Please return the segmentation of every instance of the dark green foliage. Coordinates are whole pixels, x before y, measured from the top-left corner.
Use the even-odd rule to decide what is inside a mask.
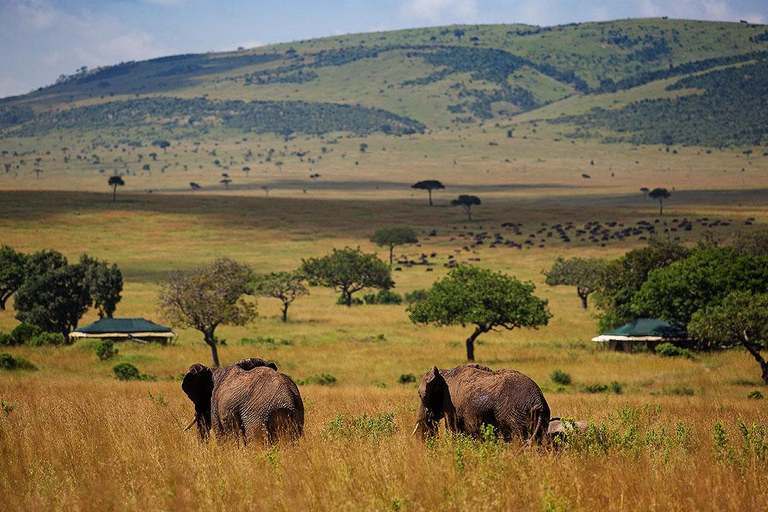
[[[5,310],[7,301],[13,293],[15,293],[23,283],[26,276],[27,258],[25,254],[16,251],[9,246],[3,245],[0,249],[0,310]]]
[[[37,336],[43,332],[40,327],[28,323],[22,322],[12,330],[11,335],[14,341],[14,344],[18,345],[29,344],[33,338]]]
[[[42,332],[35,336],[29,341],[29,345],[33,347],[38,347],[51,345],[52,346],[58,346],[63,345],[67,343],[67,339],[59,332]]]
[[[11,334],[7,333],[0,333],[0,346],[13,346],[17,344],[15,340]]]
[[[623,390],[623,386],[617,381],[612,381],[610,384],[596,383],[589,385],[584,386],[584,391],[588,393],[608,393],[621,394]]]
[[[632,309],[632,298],[641,288],[652,270],[669,266],[674,262],[686,258],[690,252],[687,248],[678,243],[666,242],[656,239],[652,239],[646,248],[632,250],[617,260],[607,263],[599,275],[594,299],[597,306],[602,310],[599,316],[599,330],[604,331],[619,327],[638,317]]]
[[[337,378],[331,374],[327,373],[322,373],[318,375],[313,375],[308,377],[302,381],[299,381],[299,384],[304,385],[311,385],[332,386],[337,383]]]
[[[8,106],[0,108],[0,129],[13,127],[27,122],[34,118],[34,112],[31,107]]]
[[[413,373],[410,373],[406,374],[401,374],[399,378],[398,379],[398,383],[403,384],[415,383],[416,381],[416,377]]]
[[[445,188],[441,182],[437,180],[424,180],[416,183],[411,186],[411,188],[422,190],[427,190],[429,197],[429,205],[433,207],[432,195],[432,191]]]
[[[32,371],[37,369],[35,365],[25,358],[20,356],[15,357],[8,353],[0,353],[0,370],[28,370]]]
[[[550,270],[543,273],[546,275],[545,283],[552,286],[559,285],[575,286],[577,290],[578,295],[582,301],[583,308],[587,310],[588,304],[588,296],[593,293],[596,287],[601,273],[605,265],[605,261],[595,258],[589,258],[575,257],[568,260],[558,257]]]
[[[392,305],[401,304],[404,298],[400,295],[387,289],[382,289],[376,294],[368,294],[364,296],[365,303],[371,305]]]
[[[650,191],[648,195],[651,199],[655,199],[659,201],[659,216],[663,215],[663,200],[669,198],[671,195],[666,188],[655,188]]]
[[[113,367],[113,372],[118,380],[140,380],[140,373],[137,367],[128,362],[124,362],[118,364]]]
[[[747,396],[748,399],[755,399],[760,400],[764,399],[764,395],[758,390],[752,390]]]
[[[570,385],[572,381],[570,374],[558,369],[556,369],[551,373],[550,377],[554,383],[562,385]]]
[[[276,298],[282,302],[282,321],[287,323],[287,314],[290,304],[298,298],[310,293],[304,285],[305,277],[298,271],[291,272],[277,272],[254,277],[252,283],[255,293],[262,296]]]
[[[352,294],[365,288],[371,288],[388,289],[394,286],[389,266],[374,254],[365,254],[359,248],[353,249],[347,247],[340,250],[334,249],[332,253],[321,258],[310,258],[302,261],[301,271],[307,278],[311,285],[329,287],[341,293],[346,306],[352,306]]]
[[[125,182],[122,177],[123,176],[115,175],[108,178],[108,185],[113,188],[113,202],[117,201],[116,200],[116,191],[119,186],[124,186]]]
[[[99,318],[112,318],[117,306],[121,299],[121,294],[123,286],[122,278],[122,274],[115,264],[109,266],[106,262],[100,261],[85,254],[80,257],[80,265],[85,268],[86,277],[91,297],[93,301],[93,305],[98,311]]]
[[[690,359],[694,359],[694,354],[690,350],[683,348],[678,347],[671,343],[666,342],[658,345],[654,348],[655,353],[661,356],[666,357],[682,357]]]
[[[349,305],[346,297],[342,294],[337,298],[336,303],[338,305],[346,305],[353,306],[362,305],[365,303],[364,300],[357,297],[352,297],[349,301]]]
[[[471,210],[472,206],[481,205],[481,200],[477,196],[469,195],[459,195],[458,198],[451,201],[451,206],[461,206],[465,211],[467,215],[468,221],[472,220],[471,214]]]
[[[404,295],[405,302],[408,304],[411,304],[425,300],[428,296],[428,291],[424,289],[418,289],[411,292],[406,292]]]
[[[403,226],[398,226],[394,227],[378,228],[369,241],[376,243],[379,246],[385,246],[389,248],[389,264],[392,265],[393,261],[393,252],[395,247],[401,245],[417,243],[416,233],[412,228]]]
[[[99,341],[95,348],[95,352],[98,358],[103,361],[110,359],[118,355],[119,350],[114,347],[114,341],[110,339],[104,339]]]
[[[552,315],[547,306],[547,301],[536,297],[533,293],[535,286],[531,283],[526,283],[506,274],[469,266],[459,266],[450,270],[447,276],[435,282],[425,300],[410,305],[407,309],[412,322],[439,326],[456,325],[466,326],[470,324],[475,326],[474,332],[466,341],[467,357],[470,362],[474,360],[474,341],[481,334],[500,328],[511,330],[518,328],[536,328],[547,324]]]

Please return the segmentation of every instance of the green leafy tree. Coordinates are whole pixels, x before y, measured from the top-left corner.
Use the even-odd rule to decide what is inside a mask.
[[[287,316],[289,307],[293,301],[309,293],[304,284],[305,277],[299,271],[286,272],[285,271],[271,273],[254,277],[253,282],[253,288],[255,293],[262,296],[279,299],[282,303],[282,321],[287,323]]]
[[[659,201],[659,207],[660,205],[659,214],[661,216],[663,216],[663,200],[669,198],[671,195],[666,188],[656,188],[649,192],[648,196],[651,198]]]
[[[418,242],[415,231],[408,227],[400,226],[398,227],[387,227],[378,229],[373,235],[370,240],[380,246],[385,246],[389,248],[389,265],[392,266],[393,262],[393,254],[395,246],[416,243]]]
[[[520,281],[516,278],[500,272],[495,272],[470,266],[459,266],[452,269],[445,278],[436,281],[423,301],[408,306],[411,322],[438,326],[453,325],[474,325],[475,329],[466,341],[467,361],[474,362],[474,342],[481,334],[501,328],[511,330],[518,328],[536,328],[546,325],[552,316],[546,301],[537,297],[533,294],[535,287],[532,283]]]
[[[695,312],[692,316],[688,329],[689,334],[710,344],[716,344],[724,348],[742,346],[750,353],[760,366],[762,380],[768,385],[768,363],[762,353],[768,350],[768,293],[754,294],[748,291],[739,290],[732,292],[719,302],[708,306]]]
[[[451,206],[461,206],[465,211],[467,215],[468,221],[472,220],[471,214],[471,210],[472,206],[478,206],[481,204],[481,200],[477,196],[469,195],[459,195],[458,198],[451,201]]]
[[[557,258],[551,269],[545,273],[546,278],[544,283],[554,286],[558,285],[575,286],[584,309],[588,309],[588,298],[590,294],[594,292],[601,272],[605,265],[604,261],[596,258],[589,258],[575,257],[568,260],[561,258]]]
[[[637,315],[650,316],[669,321],[675,321],[685,324],[689,323],[694,313],[711,305],[720,302],[732,291],[748,291],[754,293],[762,293],[768,291],[768,258],[738,254],[732,247],[698,250],[685,259],[674,263],[667,267],[652,271],[646,281],[632,299],[632,308]]]
[[[5,310],[7,301],[22,285],[26,276],[26,270],[28,258],[24,253],[18,252],[9,246],[3,245],[0,249],[0,310]]]
[[[86,276],[85,267],[79,265],[67,265],[41,273],[30,275],[16,293],[15,302],[16,316],[18,320],[38,326],[46,331],[61,333],[67,340],[69,334],[77,325],[80,319],[89,308],[92,302]]]
[[[170,143],[168,141],[162,140],[156,140],[152,142],[152,146],[159,147],[163,149],[164,153],[167,153],[167,148],[170,147]]]
[[[94,307],[98,310],[99,319],[106,317],[111,319],[121,298],[121,294],[123,286],[122,274],[116,264],[109,265],[105,262],[95,259],[85,254],[80,257],[80,263],[85,269],[87,282]]]
[[[205,341],[211,349],[213,366],[218,367],[219,362],[215,330],[220,325],[245,325],[256,317],[256,306],[245,299],[245,295],[250,291],[253,274],[249,266],[225,258],[221,258],[209,264],[191,270],[171,272],[167,280],[162,284],[159,294],[159,306],[162,316],[175,326],[195,329],[203,333]]]
[[[113,202],[116,202],[116,191],[118,186],[124,186],[125,182],[121,176],[116,175],[114,176],[110,176],[108,180],[108,185],[113,188]]]
[[[432,192],[433,190],[444,189],[445,187],[440,181],[436,180],[424,180],[416,183],[411,186],[411,188],[422,190],[426,190],[428,193],[429,201],[429,205],[433,207]]]
[[[641,288],[651,271],[668,266],[687,257],[690,253],[689,249],[679,243],[662,241],[657,239],[652,239],[647,247],[630,251],[617,260],[606,263],[598,277],[597,284],[593,298],[594,302],[601,311],[598,317],[599,330],[607,330],[616,328],[636,318],[631,306],[632,298]]]
[[[355,249],[346,247],[340,250],[334,249],[332,253],[320,258],[312,258],[302,261],[301,272],[306,275],[311,285],[329,287],[341,293],[343,302],[348,307],[352,305],[352,294],[365,288],[389,289],[394,286],[389,266],[374,254],[365,254],[359,248]]]

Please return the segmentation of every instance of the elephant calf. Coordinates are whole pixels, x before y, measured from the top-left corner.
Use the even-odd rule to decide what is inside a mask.
[[[550,440],[553,441],[564,438],[568,434],[578,432],[582,434],[586,433],[589,425],[587,421],[581,421],[563,420],[559,418],[552,418],[549,423],[547,431],[547,435]]]
[[[269,443],[273,443],[279,439],[297,440],[303,434],[304,408],[298,388],[289,377],[277,371],[277,366],[258,358],[248,358],[226,367],[212,369],[201,364],[191,364],[182,382],[182,389],[195,405],[195,418],[186,429],[196,423],[201,439],[207,440],[211,427],[219,440],[233,436],[245,444],[253,440]]]
[[[550,419],[550,410],[541,390],[533,380],[517,371],[504,369],[493,371],[488,367],[476,364],[467,364],[448,370],[440,370],[435,366],[424,376],[418,391],[421,402],[414,434],[420,432],[423,436],[437,434],[439,420],[446,418],[446,429],[478,437],[483,424],[491,425],[503,439],[508,440],[515,438],[526,441],[541,441],[547,431]]]

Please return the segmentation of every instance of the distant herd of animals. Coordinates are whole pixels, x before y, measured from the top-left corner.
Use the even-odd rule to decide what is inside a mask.
[[[551,442],[571,430],[586,431],[588,424],[584,421],[572,422],[550,417],[550,409],[539,386],[531,379],[518,371],[505,369],[494,371],[480,364],[465,364],[449,370],[439,370],[435,365],[425,374],[418,389],[420,402],[416,425],[412,434],[424,437],[437,435],[440,420],[445,419],[445,429],[477,438],[483,436],[483,425],[492,427],[498,437],[507,441],[515,440],[529,444]],[[218,441],[235,440],[244,444],[251,442],[273,444],[279,441],[296,441],[302,436],[304,428],[304,405],[298,388],[291,378],[277,371],[277,366],[260,358],[248,358],[222,368],[210,368],[201,364],[191,364],[182,382],[182,388],[194,405],[195,416],[185,431],[196,425],[201,440],[207,441],[212,428]]]

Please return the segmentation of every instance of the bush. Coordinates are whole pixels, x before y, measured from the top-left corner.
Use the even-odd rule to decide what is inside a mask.
[[[362,305],[364,302],[360,299],[356,297],[352,297],[351,301],[351,305]],[[337,300],[336,303],[338,305],[346,305],[343,295],[340,295]]]
[[[25,358],[20,356],[14,357],[8,353],[2,353],[0,356],[0,370],[35,370],[37,369],[35,365]]]
[[[309,385],[313,384],[327,386],[335,385],[337,382],[337,378],[329,373],[322,373],[319,375],[315,375],[307,377],[304,381],[299,381],[299,384],[304,385]]]
[[[678,347],[671,343],[667,342],[657,345],[655,348],[655,354],[665,357],[685,357],[690,359],[694,359],[694,355],[690,350]]]
[[[374,416],[368,416],[365,412],[362,416],[354,417],[347,414],[337,414],[335,418],[329,422],[322,432],[323,436],[328,437],[350,437],[367,438],[377,440],[381,438],[391,436],[397,433],[398,428],[394,421],[396,414],[389,412],[384,413],[380,413]]]
[[[552,372],[550,377],[554,383],[562,385],[567,385],[571,384],[572,380],[570,375],[562,370],[557,369]]]
[[[266,337],[258,336],[255,338],[242,338],[239,342],[239,344],[244,345],[255,345],[271,347],[282,346],[289,346],[293,344],[290,340],[282,339],[282,338],[277,340],[272,337]]]
[[[764,397],[762,393],[758,390],[752,390],[747,396],[748,399],[764,399]]]
[[[11,335],[15,341],[16,344],[19,345],[28,343],[36,336],[42,333],[42,329],[34,325],[22,322],[11,332]]]
[[[118,380],[156,380],[156,377],[145,374],[140,374],[138,368],[131,364],[126,362],[117,364],[113,367],[113,371]]]
[[[657,392],[651,394],[659,395],[676,396],[694,396],[696,391],[692,388],[687,386],[675,386],[673,387],[667,387],[663,388]]]
[[[12,346],[16,345],[16,342],[12,335],[7,333],[1,333],[0,336],[0,346]]]
[[[416,381],[416,376],[411,373],[407,373],[409,374],[401,374],[399,378],[398,377],[398,382],[401,384],[415,383]]]
[[[613,381],[609,384],[599,383],[584,386],[585,391],[589,393],[610,393],[621,394],[623,389],[622,385],[617,381]]]
[[[119,350],[114,347],[114,341],[110,339],[104,339],[98,342],[96,347],[95,352],[98,358],[103,361],[107,360],[114,357],[118,354]]]
[[[48,345],[52,345],[57,346],[65,344],[65,338],[62,333],[41,332],[35,336],[28,342],[30,346],[37,347]]]
[[[405,301],[407,304],[411,304],[425,300],[428,296],[429,292],[425,289],[418,289],[411,292],[406,292],[404,296]]]
[[[377,304],[381,305],[394,304],[401,304],[403,301],[403,297],[396,293],[386,289],[382,289],[376,294],[368,294],[364,296],[365,303],[370,305]]]

